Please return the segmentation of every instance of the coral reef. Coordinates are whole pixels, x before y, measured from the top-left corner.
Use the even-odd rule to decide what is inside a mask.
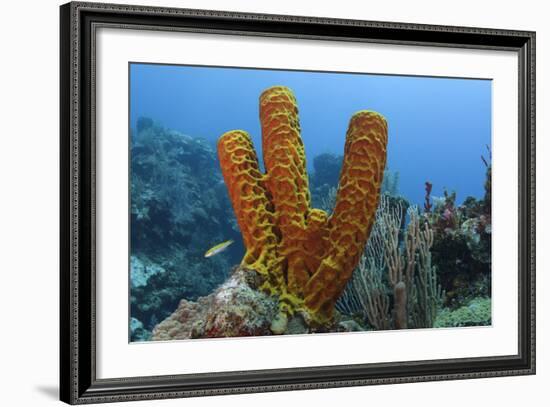
[[[166,270],[162,267],[156,264],[139,257],[132,255],[130,258],[130,283],[132,288],[141,287],[147,285],[149,279],[153,276],[157,274],[164,273]]]
[[[187,246],[204,246],[208,247],[212,245],[212,234],[223,236],[229,232],[238,237],[238,233],[225,220],[233,216],[223,183],[214,148],[206,141],[155,125],[150,119],[142,118],[138,121],[137,131],[132,134],[130,147],[131,165],[131,248],[133,253],[141,252],[146,254],[154,260],[155,254],[170,256],[172,252]],[[205,233],[197,234],[193,226],[200,222]]]
[[[378,330],[389,329],[421,328],[432,327],[437,313],[443,301],[443,294],[437,278],[437,269],[432,264],[430,249],[433,243],[433,231],[425,219],[420,216],[416,206],[411,206],[406,211],[410,222],[404,227],[404,210],[401,201],[384,194],[381,198],[372,232],[360,262],[337,305],[341,312],[352,315],[358,315],[367,319],[370,326]]]
[[[325,211],[311,208],[311,203],[304,148],[301,138],[296,99],[290,89],[279,85],[265,90],[260,97],[260,115],[265,175],[260,172],[258,161],[250,137],[242,130],[229,131],[221,136],[218,142],[218,153],[222,171],[247,251],[241,264],[245,268],[257,271],[263,278],[262,291],[279,295],[282,320],[298,311],[305,311],[307,323],[322,326],[332,320],[334,305],[344,288],[360,258],[374,220],[386,160],[387,126],[385,119],[376,112],[360,111],[351,118],[346,136],[344,156],[334,210],[329,217]]]
[[[222,255],[207,259],[203,257],[205,251],[214,244],[232,238],[238,241],[240,236],[218,163],[213,143],[162,127],[150,119],[141,117],[132,133],[130,147],[131,171],[131,222],[130,233],[131,255],[130,279],[131,285],[131,316],[141,321],[146,329],[150,330],[160,321],[169,316],[177,306],[181,298],[194,299],[208,294],[226,279],[232,266],[240,261],[244,248],[240,242],[235,244]]]
[[[491,324],[491,299],[483,297],[471,299],[467,305],[466,305],[454,310],[446,308],[439,313],[435,321],[434,327],[454,327],[477,326],[485,326]]]
[[[446,298],[445,305],[454,308],[460,307],[471,299],[477,297],[490,297],[491,291],[491,238],[492,234],[491,225],[491,167],[489,163],[486,170],[485,195],[481,200],[471,197],[466,198],[462,205],[456,205],[456,194],[445,191],[442,198],[432,197],[434,204],[430,211],[424,214],[434,231],[434,239],[432,251],[434,264],[438,264],[442,286],[446,292]]]

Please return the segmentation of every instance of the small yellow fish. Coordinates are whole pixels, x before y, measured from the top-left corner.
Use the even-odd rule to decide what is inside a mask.
[[[235,241],[232,240],[228,240],[226,241],[221,243],[214,246],[205,252],[204,257],[207,258],[213,256],[223,251],[230,245]]]

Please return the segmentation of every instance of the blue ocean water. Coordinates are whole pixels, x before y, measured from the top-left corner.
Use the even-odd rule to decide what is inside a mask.
[[[164,126],[195,137],[202,137],[214,142],[224,132],[234,129],[244,129],[251,135],[259,157],[261,157],[261,140],[258,99],[263,90],[274,85],[284,85],[294,90],[298,103],[301,127],[309,169],[312,170],[313,158],[323,153],[342,155],[346,131],[350,117],[358,110],[374,110],[385,116],[389,124],[388,163],[390,170],[399,172],[399,193],[412,202],[421,204],[425,194],[424,187],[426,180],[433,184],[432,196],[442,196],[444,189],[457,192],[457,203],[461,203],[467,196],[482,197],[486,168],[480,157],[488,155],[486,146],[491,146],[491,109],[492,85],[491,80],[315,72],[140,64],[134,63],[130,69],[130,123],[134,129],[139,117],[149,117]]]

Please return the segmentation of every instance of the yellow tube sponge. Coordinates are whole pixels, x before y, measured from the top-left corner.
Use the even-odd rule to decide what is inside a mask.
[[[281,310],[288,314],[304,310],[311,325],[322,325],[331,321],[335,304],[356,266],[370,233],[376,211],[386,158],[387,126],[385,119],[376,112],[360,111],[352,117],[347,132],[344,159],[334,211],[330,218],[324,211],[311,208],[305,153],[301,137],[296,99],[290,89],[282,86],[275,86],[264,91],[260,97],[260,114],[263,154],[266,173],[261,174],[255,151],[247,133],[240,130],[230,131],[221,136],[218,143],[218,153],[223,174],[247,251],[241,265],[255,270],[265,277],[263,290],[279,296]]]
[[[305,291],[305,305],[315,316],[330,317],[336,301],[343,291],[357,264],[368,239],[375,217],[386,160],[387,126],[385,119],[379,113],[368,111],[360,111],[354,115],[350,121],[346,137],[343,166],[341,171],[336,201],[333,213],[328,221],[329,237],[329,247],[319,268],[307,283]]]
[[[282,236],[278,253],[286,259],[287,267],[286,274],[289,293],[300,295],[305,284],[316,269],[316,264],[309,270],[306,260],[308,256],[306,251],[307,231],[306,219],[310,210],[310,195],[307,176],[305,151],[300,134],[300,129],[296,99],[290,89],[280,86],[276,86],[268,89],[260,95],[260,119],[262,131],[262,139],[263,155],[266,172],[265,183],[270,194],[275,209],[276,225],[280,231]]]
[[[279,238],[274,228],[274,216],[272,206],[263,183],[263,177],[260,171],[257,156],[249,136],[245,131],[235,130],[223,134],[218,141],[218,155],[224,179],[243,238],[244,244],[247,250],[242,262],[242,266],[256,270],[266,278],[265,288],[272,294],[279,293],[274,290],[283,284],[281,264],[277,254],[277,247],[279,243]]]

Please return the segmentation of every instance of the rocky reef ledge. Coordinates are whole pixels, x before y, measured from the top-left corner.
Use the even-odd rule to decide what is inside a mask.
[[[198,338],[261,336],[280,334],[304,334],[313,332],[306,322],[309,317],[302,312],[295,313],[289,320],[281,320],[279,310],[277,297],[269,295],[257,289],[261,283],[261,276],[253,270],[236,267],[229,278],[212,293],[195,301],[181,300],[178,307],[172,314],[153,329],[151,340],[176,340]],[[327,326],[322,330],[317,329],[316,332],[345,332],[366,330],[361,326],[351,319],[347,320],[337,312],[332,326]]]
[[[206,296],[198,298],[196,302],[182,299],[178,307],[170,316],[155,327],[152,334],[152,340],[165,340],[199,338],[257,336],[271,334],[270,328],[272,321],[278,313],[278,303],[275,299],[253,288],[255,272],[237,267],[229,278],[213,292]]]

